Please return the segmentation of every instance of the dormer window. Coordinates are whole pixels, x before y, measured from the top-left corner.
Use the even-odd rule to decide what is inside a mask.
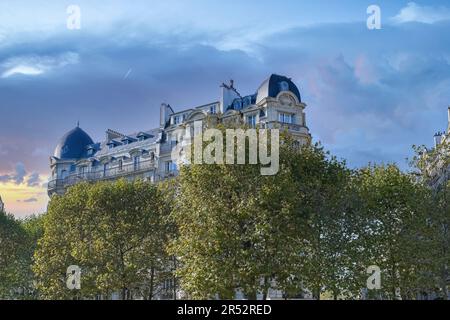
[[[289,91],[289,85],[287,81],[282,81],[279,83],[280,91]]]
[[[251,96],[248,96],[244,98],[244,107],[246,107],[252,104]]]
[[[125,145],[127,145],[136,141],[136,139],[129,137],[126,137],[122,138],[121,142]]]
[[[151,137],[153,137],[152,135],[142,132],[141,132],[136,136],[138,140],[138,141],[142,141],[146,140]]]
[[[112,149],[120,145],[121,145],[121,143],[115,140],[111,140],[107,145],[108,145],[109,149]]]
[[[235,110],[238,110],[242,109],[242,101],[239,99],[238,99],[233,102],[233,106]]]
[[[180,122],[181,118],[180,116],[174,116],[173,119],[173,123],[174,125],[178,125],[181,121]]]
[[[217,112],[217,106],[216,105],[212,105],[211,107],[210,105],[210,113],[212,114],[216,114]]]

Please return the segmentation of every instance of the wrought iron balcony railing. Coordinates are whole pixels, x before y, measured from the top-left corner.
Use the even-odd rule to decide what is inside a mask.
[[[146,160],[135,163],[121,165],[117,164],[116,166],[111,168],[107,168],[100,166],[93,167],[90,171],[86,172],[79,172],[70,174],[64,178],[51,180],[48,184],[48,190],[52,191],[70,186],[83,181],[87,181],[89,182],[113,179],[115,179],[126,176],[132,174],[136,174],[144,172],[155,168],[155,160]]]

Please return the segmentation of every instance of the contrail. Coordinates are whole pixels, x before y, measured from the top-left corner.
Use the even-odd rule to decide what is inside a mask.
[[[132,71],[132,69],[129,69],[127,73],[125,74],[124,79],[124,80],[128,78],[129,74],[130,75]]]

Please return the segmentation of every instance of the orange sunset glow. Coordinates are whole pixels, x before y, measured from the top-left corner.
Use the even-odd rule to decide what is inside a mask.
[[[24,183],[20,184],[16,184],[12,182],[5,183],[0,183],[0,195],[5,205],[6,212],[12,213],[18,218],[23,218],[30,215],[42,213],[46,211],[48,200],[47,192],[45,186],[40,185],[31,187]]]

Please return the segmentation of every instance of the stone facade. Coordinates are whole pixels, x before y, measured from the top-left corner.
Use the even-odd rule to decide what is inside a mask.
[[[448,108],[448,125],[447,132],[439,132],[435,134],[434,139],[434,148],[425,150],[423,156],[428,158],[429,165],[426,169],[429,180],[430,187],[435,190],[439,189],[443,185],[450,179],[450,164],[447,159],[449,158],[448,151],[449,153],[450,133],[450,105]]]
[[[132,134],[124,134],[111,130],[106,130],[106,138],[103,142],[95,143],[82,129],[78,127],[69,132],[62,138],[50,160],[52,174],[48,186],[48,194],[63,194],[67,188],[81,181],[90,181],[113,180],[121,178],[132,179],[142,179],[154,182],[162,180],[177,174],[177,165],[172,162],[171,152],[178,142],[180,129],[190,125],[193,129],[193,122],[207,119],[216,123],[227,122],[235,122],[268,129],[277,128],[286,129],[302,144],[311,142],[311,137],[306,122],[305,110],[306,104],[301,101],[300,93],[297,87],[289,78],[273,74],[268,79],[264,81],[255,94],[242,96],[234,86],[233,80],[228,84],[221,84],[221,95],[218,101],[190,109],[175,112],[169,104],[162,104],[160,110],[160,127],[154,129],[136,132]]]

